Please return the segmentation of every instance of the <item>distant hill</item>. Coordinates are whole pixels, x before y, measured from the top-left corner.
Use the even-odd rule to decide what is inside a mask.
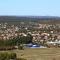
[[[12,21],[10,22],[15,21],[29,21],[42,22],[48,22],[46,23],[50,22],[55,23],[60,23],[60,17],[52,16],[0,16],[0,22],[5,22],[9,21],[7,22]]]

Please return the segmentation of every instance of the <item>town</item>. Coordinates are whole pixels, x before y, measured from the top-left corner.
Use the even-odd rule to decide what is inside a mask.
[[[19,36],[27,36],[29,34],[33,37],[31,42],[29,43],[31,43],[43,46],[48,47],[60,47],[60,24],[44,24],[36,22],[27,22],[29,23],[24,22],[20,22],[16,24],[13,23],[11,24],[7,22],[3,22],[5,23],[1,22],[0,25],[0,40],[5,40],[3,41],[8,40],[10,40],[15,38]]]

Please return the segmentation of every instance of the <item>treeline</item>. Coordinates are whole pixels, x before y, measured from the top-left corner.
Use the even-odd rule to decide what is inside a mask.
[[[19,22],[20,21],[20,22],[22,21],[23,22],[24,21],[24,22],[30,22],[31,21],[31,22],[41,22],[41,23],[47,23],[52,21],[54,23],[54,21],[56,21],[55,23],[57,22],[57,23],[60,23],[60,17],[57,17],[57,16],[0,16],[0,22],[14,22],[14,21],[17,22],[18,21]],[[58,22],[57,22],[58,21]]]
[[[26,36],[21,36],[23,35],[19,36],[18,36],[12,39],[6,40],[0,40],[0,49],[3,49],[3,51],[6,46],[6,49],[11,49],[9,48],[14,49],[14,46],[20,46],[20,44],[25,44],[32,43],[32,41],[33,37],[29,34]]]

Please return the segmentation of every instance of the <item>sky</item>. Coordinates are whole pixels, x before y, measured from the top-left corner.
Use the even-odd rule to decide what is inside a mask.
[[[60,0],[0,0],[0,15],[10,15],[23,16],[60,16]]]

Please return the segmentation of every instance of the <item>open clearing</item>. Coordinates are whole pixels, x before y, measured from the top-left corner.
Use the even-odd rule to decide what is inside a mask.
[[[28,60],[60,60],[60,48],[28,48],[30,49],[27,48],[23,50],[19,50],[7,51],[10,52],[15,52],[16,53],[18,58],[26,58]]]

